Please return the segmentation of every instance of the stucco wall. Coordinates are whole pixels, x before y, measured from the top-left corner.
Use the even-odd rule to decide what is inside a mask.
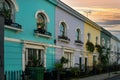
[[[82,51],[80,52],[75,51],[73,52],[74,54],[74,58],[73,65],[75,63],[79,63],[79,58],[81,54],[81,57],[83,57],[83,51],[82,53],[83,49],[83,46],[77,45],[75,44],[76,36],[76,29],[79,28],[80,29],[82,34],[81,35],[81,41],[84,42],[84,22],[83,22],[77,18],[73,16],[67,12],[58,7],[56,9],[56,45],[59,46],[70,48],[74,49],[78,49]],[[58,36],[60,35],[60,24],[61,22],[65,22],[67,26],[67,35],[69,39],[70,37],[70,42],[68,43],[62,42],[58,40]],[[63,49],[58,49],[57,47],[56,52],[56,58],[57,60],[60,59],[63,54]]]
[[[85,54],[84,52],[85,56],[89,57],[88,58],[88,66],[92,66],[93,64],[93,53],[89,53],[86,48],[86,44],[88,39],[87,38],[87,34],[90,33],[91,37],[90,38],[90,42],[92,42],[95,46],[96,42],[96,37],[98,37],[98,44],[100,44],[100,30],[97,29],[90,25],[85,23],[84,36],[84,48]],[[98,54],[94,54],[97,56],[98,58]]]
[[[24,31],[20,32],[17,32],[13,30],[7,29],[5,27],[5,37],[10,38],[17,39],[25,41],[38,42],[46,44],[53,44],[54,46],[55,32],[55,6],[46,0],[36,0],[38,1],[32,0],[29,1],[25,0],[16,0],[17,5],[19,9],[20,10],[16,12],[15,17],[15,22],[21,25],[22,25],[22,30]],[[45,37],[39,36],[41,37],[36,37],[34,34],[34,30],[37,29],[36,20],[35,15],[37,11],[42,11],[47,14],[49,21],[47,25],[47,31],[51,33],[52,33],[52,39],[51,37],[50,39]],[[48,69],[52,69],[54,66],[54,55],[55,53],[50,51],[54,51],[54,48],[50,47],[47,47],[46,54],[46,62],[47,60],[46,64],[47,64],[46,68]],[[8,45],[6,46],[5,47],[6,50],[5,55],[6,53],[5,62],[5,67],[7,67],[6,70],[8,69],[11,70],[13,66],[10,67],[6,66],[10,64],[6,62],[9,60],[11,60],[9,57],[9,49],[6,49],[10,46],[12,46],[12,43],[9,44],[7,43],[6,42],[4,43]],[[22,62],[21,62],[23,58],[21,57],[18,58],[20,64],[19,67],[21,66],[22,68]],[[12,52],[11,55],[12,55],[16,54],[14,50],[15,47],[12,47],[11,52]],[[19,51],[19,55],[22,55],[22,49]],[[16,58],[13,58],[12,60],[16,60]],[[15,62],[11,62],[14,63],[15,65]],[[21,47],[23,47],[22,45]]]

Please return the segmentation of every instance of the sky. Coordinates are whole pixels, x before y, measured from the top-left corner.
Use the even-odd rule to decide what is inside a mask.
[[[65,3],[82,14],[87,17],[91,20],[95,22],[109,31],[120,39],[120,0],[60,0]]]

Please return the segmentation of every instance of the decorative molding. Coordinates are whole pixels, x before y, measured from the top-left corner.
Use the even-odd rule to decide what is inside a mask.
[[[11,0],[15,7],[16,12],[20,11],[19,10],[19,8],[16,2],[16,0]]]
[[[63,49],[74,51],[81,52],[86,52],[83,50],[77,49],[69,48],[71,47],[67,47],[63,46],[65,47],[61,46],[58,46],[50,44],[46,44],[39,42],[28,41],[24,40],[26,41],[22,40],[13,38],[4,37],[4,40],[7,41],[21,43],[26,44],[39,46],[48,47],[58,48]],[[27,46],[25,45],[24,45],[25,47]]]
[[[51,39],[53,37],[51,36],[50,36],[38,33],[34,33],[35,36],[38,37],[40,36],[45,37]]]
[[[22,32],[23,30],[18,28],[6,25],[4,26],[6,29],[10,29],[18,32]]]
[[[5,42],[6,41],[9,41],[13,42],[22,43],[22,40],[13,38],[4,37]]]
[[[22,55],[22,70],[25,71],[25,44],[23,44]]]
[[[85,44],[78,43],[74,43],[79,46],[83,46]]]
[[[68,30],[69,28],[69,27],[66,21],[65,20],[65,19],[61,20],[59,22],[59,28],[62,22],[64,22],[66,26],[65,26]]]
[[[50,20],[47,14],[44,10],[38,10],[37,12],[36,10],[35,17],[37,20],[37,15],[38,13],[42,13],[46,16],[48,24],[50,21]]]
[[[62,39],[58,39],[59,41],[67,43],[71,43],[70,42],[69,40]]]

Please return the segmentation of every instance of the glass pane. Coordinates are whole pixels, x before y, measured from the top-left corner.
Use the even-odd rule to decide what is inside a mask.
[[[42,28],[46,29],[46,25],[47,23],[45,15],[41,13],[40,12],[37,16],[37,28]]]
[[[63,27],[64,27],[61,23],[60,28],[60,35],[63,35],[64,30]]]
[[[79,40],[79,29],[77,29],[77,40]]]

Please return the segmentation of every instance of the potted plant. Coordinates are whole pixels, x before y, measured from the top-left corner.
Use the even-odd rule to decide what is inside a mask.
[[[92,43],[93,42],[87,41],[86,46],[87,50],[91,52],[95,51],[94,50],[94,44]]]
[[[12,24],[11,13],[11,9],[3,9],[0,11],[0,15],[2,15],[5,19],[5,24],[10,25]]]
[[[64,77],[60,77],[62,76],[66,75],[65,74],[63,67],[64,64],[68,63],[68,59],[64,58],[66,57],[61,57],[60,62],[58,62],[55,64],[55,68],[57,75],[57,80],[60,80]]]
[[[33,56],[33,58],[31,62],[30,60],[28,67],[27,68],[30,73],[31,78],[34,80],[43,80],[44,76],[44,69],[43,64],[39,64],[41,63],[39,59],[37,59],[37,56]]]

